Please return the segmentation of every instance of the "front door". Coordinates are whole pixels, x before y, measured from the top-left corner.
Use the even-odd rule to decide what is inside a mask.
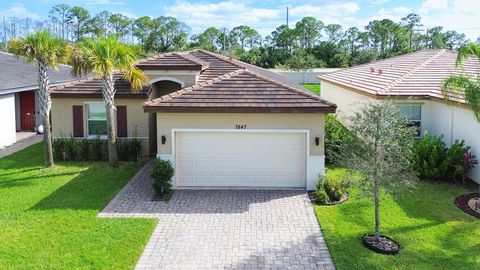
[[[35,128],[35,95],[33,91],[28,91],[24,92],[20,92],[20,106],[21,130],[29,131],[33,131]]]

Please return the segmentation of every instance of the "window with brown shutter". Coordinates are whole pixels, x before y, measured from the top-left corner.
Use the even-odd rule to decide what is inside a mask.
[[[81,105],[74,105],[73,108],[73,136],[76,137],[83,137],[84,135],[83,113],[83,106]]]
[[[117,136],[120,137],[127,137],[127,107],[125,106],[117,106]]]

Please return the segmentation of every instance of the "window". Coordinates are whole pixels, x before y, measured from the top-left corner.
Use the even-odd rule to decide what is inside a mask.
[[[400,105],[399,108],[401,112],[405,114],[410,122],[410,126],[413,126],[417,128],[417,136],[421,136],[421,105]]]
[[[104,103],[86,103],[87,113],[87,125],[88,135],[91,136],[107,135],[107,130],[106,109]]]

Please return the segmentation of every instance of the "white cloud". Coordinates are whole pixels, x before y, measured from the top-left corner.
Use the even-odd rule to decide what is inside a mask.
[[[102,5],[125,5],[125,2],[121,1],[113,0],[86,0],[82,3],[85,5],[91,6]]]
[[[261,32],[272,30],[270,22],[274,20],[276,26],[280,24],[278,20],[283,15],[279,9],[257,8],[248,6],[243,3],[229,1],[214,3],[192,3],[185,1],[180,1],[166,8],[166,15],[175,17],[181,21],[185,22],[191,28],[193,33],[197,33],[202,31],[209,26],[214,26],[218,28],[226,27],[231,28],[243,24],[254,27]]]
[[[388,2],[390,2],[390,0],[369,0],[368,2],[373,5],[379,5],[384,4]]]
[[[40,15],[37,14],[26,9],[23,5],[19,4],[14,4],[13,6],[5,10],[0,10],[0,16],[13,17],[22,18],[20,19],[26,18],[30,18],[34,20],[36,20],[40,19]]]
[[[427,0],[423,2],[420,8],[420,11],[424,13],[427,13],[431,11],[438,10],[447,9],[448,7],[448,0]]]
[[[421,15],[424,28],[436,26],[444,26],[445,30],[454,30],[466,34],[469,39],[476,40],[480,33],[480,27],[475,24],[480,16],[480,0],[426,0],[418,4],[416,9],[407,5],[390,8],[379,8],[376,13],[368,17],[360,17],[359,12],[362,7],[352,0],[348,2],[340,2],[332,1],[328,4],[315,4],[311,3],[298,5],[290,4],[289,22],[291,27],[304,16],[312,16],[321,20],[326,24],[334,23],[341,24],[344,29],[355,26],[361,29],[372,20],[378,20],[387,18],[397,22],[410,13],[417,13]],[[201,2],[194,2],[190,0],[181,0],[165,8],[165,15],[173,16],[186,23],[191,29],[193,33],[198,33],[210,26],[231,28],[243,24],[248,25],[256,29],[264,36],[269,34],[277,27],[286,22],[285,13],[285,5],[279,5],[275,7],[263,8],[256,7],[255,1],[238,2],[231,0],[213,3]]]
[[[209,26],[214,26],[218,28],[226,27],[231,28],[243,24],[253,27],[263,35],[268,35],[277,27],[282,24],[286,23],[285,7],[281,6],[272,8],[257,8],[252,5],[255,3],[247,4],[244,2],[239,2],[227,1],[215,3],[194,3],[186,1],[178,1],[173,5],[166,8],[166,15],[175,17],[189,25],[193,33],[197,33],[202,31]],[[289,17],[290,27],[303,17],[308,16],[313,16],[321,20],[326,23],[350,23],[355,20],[353,16],[359,9],[358,3],[350,2],[319,5],[308,4],[296,6],[290,6],[289,13]]]
[[[426,26],[423,28],[428,28],[436,26],[443,26],[445,30],[455,30],[466,35],[470,40],[475,41],[480,35],[480,27],[477,22],[480,15],[480,1],[464,0],[450,0],[447,6],[439,7],[435,9],[430,9],[426,11],[421,9],[420,14],[422,18],[422,23]],[[425,1],[424,3],[430,1]]]

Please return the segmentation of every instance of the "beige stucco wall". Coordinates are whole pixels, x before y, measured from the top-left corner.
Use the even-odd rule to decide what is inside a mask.
[[[196,80],[199,73],[198,71],[177,71],[173,70],[171,71],[149,70],[144,70],[144,72],[147,76],[150,83],[152,83],[156,82],[160,80],[170,80],[180,82],[180,80],[183,84],[183,87],[187,87],[196,84]]]
[[[172,145],[171,130],[175,128],[206,129],[235,129],[235,125],[246,125],[246,129],[301,129],[310,130],[310,155],[315,156],[324,156],[324,114],[306,113],[212,113],[157,113],[157,144],[158,154],[163,155],[172,155]],[[165,145],[161,144],[161,135],[165,135],[167,139]],[[314,138],[320,136],[320,145],[316,146]]]
[[[103,102],[102,98],[52,98],[52,105],[51,115],[52,121],[52,133],[54,138],[63,137],[71,137],[73,133],[73,112],[72,105],[83,105],[89,102]],[[143,140],[142,154],[148,154],[148,114],[143,112],[143,99],[116,99],[116,105],[122,105],[127,106],[127,132],[128,137],[136,137]],[[84,108],[84,134],[87,135],[86,115],[86,111]]]

